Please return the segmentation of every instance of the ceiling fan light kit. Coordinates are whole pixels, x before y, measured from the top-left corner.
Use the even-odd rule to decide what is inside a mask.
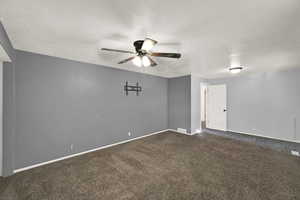
[[[147,56],[143,56],[142,59],[142,63],[144,67],[149,67],[151,64],[149,58]]]
[[[133,43],[133,44],[135,48],[136,52],[114,49],[105,48],[101,48],[101,50],[122,53],[135,54],[135,56],[133,56],[124,60],[121,61],[117,64],[122,64],[132,60],[133,64],[139,67],[146,67],[150,66],[153,67],[157,65],[157,64],[151,57],[151,56],[158,57],[175,58],[179,59],[182,55],[178,53],[168,53],[154,52],[150,51],[158,42],[152,39],[148,38],[144,39],[146,40],[138,40]]]
[[[142,60],[140,56],[137,56],[132,59],[133,64],[139,67],[142,67],[142,63],[143,65]]]

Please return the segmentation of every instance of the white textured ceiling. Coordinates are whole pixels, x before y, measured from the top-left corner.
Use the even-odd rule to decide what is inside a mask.
[[[244,65],[246,69],[243,73],[259,71],[281,70],[293,67],[300,67],[300,0],[228,0],[224,1],[216,0],[116,0],[29,0],[25,1],[17,0],[0,0],[0,17],[15,48],[38,53],[92,63],[168,77],[174,77],[192,73],[205,78],[222,77],[229,75],[227,68],[231,63]],[[102,47],[133,50],[132,41],[142,39],[147,36],[160,41],[154,50],[170,52],[179,52],[183,55],[182,59],[154,58],[159,64],[156,68],[140,68],[133,66],[131,62],[124,65],[118,65],[117,62],[128,57],[126,54],[99,52],[98,49]]]

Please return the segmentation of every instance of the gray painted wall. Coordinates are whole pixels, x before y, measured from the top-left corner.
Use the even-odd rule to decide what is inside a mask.
[[[300,83],[300,68],[286,71],[277,72],[259,73],[224,79],[217,79],[207,81],[211,84],[221,84],[225,83],[227,86],[228,130],[236,132],[241,132],[257,134],[287,140],[300,141],[300,91],[299,87]]]
[[[189,76],[185,76],[181,77],[168,79],[168,127],[171,129],[183,128],[190,132],[191,126],[191,77]]]
[[[14,165],[13,159],[14,155],[15,128],[15,116],[16,118],[15,111],[15,83],[14,79],[15,77],[14,73],[15,67],[15,62],[11,63],[5,62],[3,65],[3,176],[8,176],[12,174],[13,173]]]
[[[14,155],[13,152],[15,133],[15,82],[14,69],[15,71],[16,53],[1,22],[0,23],[0,43],[10,58],[11,58],[12,62],[4,62],[3,67],[3,176],[11,175],[14,167],[13,158]]]
[[[192,75],[191,78],[191,133],[195,133],[201,131],[201,125],[200,112],[201,106],[200,89],[200,85],[201,81],[203,81],[202,79]]]
[[[167,96],[168,92],[168,79],[94,65],[20,51],[17,51],[16,80],[16,114],[15,169],[20,168],[68,155],[92,149],[104,145],[110,144],[162,130],[168,128]],[[131,93],[126,97],[123,90],[125,80],[134,85],[138,81],[141,85],[143,90],[140,96]],[[132,133],[131,137],[127,136],[129,131]],[[74,144],[73,151],[69,147]]]

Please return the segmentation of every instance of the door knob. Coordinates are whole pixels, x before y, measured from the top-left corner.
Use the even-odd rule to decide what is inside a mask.
[[[223,112],[226,112],[227,110],[228,109],[223,109]]]

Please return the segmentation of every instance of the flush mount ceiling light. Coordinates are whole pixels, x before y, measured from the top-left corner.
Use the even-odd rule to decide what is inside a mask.
[[[237,67],[230,67],[229,70],[232,74],[236,74],[241,72],[243,68],[244,67],[241,66]]]

